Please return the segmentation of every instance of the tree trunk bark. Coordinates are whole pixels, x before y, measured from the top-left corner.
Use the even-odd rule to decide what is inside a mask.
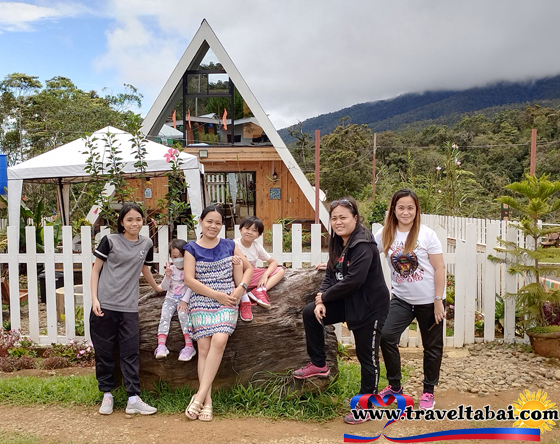
[[[326,388],[334,376],[338,375],[337,358],[337,342],[333,326],[327,326],[326,352],[331,374],[328,378],[313,377],[306,381],[294,379],[291,375],[291,370],[300,368],[310,361],[306,350],[305,335],[302,317],[302,311],[305,305],[313,301],[325,273],[311,269],[286,269],[286,275],[280,283],[269,292],[272,308],[268,310],[258,306],[252,306],[254,318],[252,322],[245,322],[239,319],[236,330],[229,339],[222,361],[212,388],[229,387],[238,384],[246,385],[250,383],[259,384],[278,378],[280,383],[290,390],[300,392]],[[174,387],[188,386],[198,388],[197,363],[197,355],[189,362],[178,361],[178,354],[185,344],[176,313],[173,317],[167,343],[170,353],[166,359],[155,360],[154,351],[157,345],[157,333],[164,293],[155,293],[145,282],[141,282],[139,307],[140,327],[140,378],[142,387],[150,390],[155,382],[162,381]]]

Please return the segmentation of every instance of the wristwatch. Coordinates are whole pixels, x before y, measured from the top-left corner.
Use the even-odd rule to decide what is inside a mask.
[[[248,289],[247,283],[246,285],[244,282],[243,282],[242,282],[237,286],[242,286],[246,292]]]
[[[433,299],[438,300],[443,300],[443,297],[437,296]]]

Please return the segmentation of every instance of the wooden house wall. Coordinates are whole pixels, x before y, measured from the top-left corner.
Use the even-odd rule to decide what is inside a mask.
[[[167,191],[167,185],[168,181],[167,176],[161,176],[157,177],[150,177],[150,184],[145,186],[151,188],[152,192],[152,198],[146,199],[146,208],[149,210],[155,210],[157,206],[158,199],[163,199]],[[133,200],[137,202],[142,202],[143,198],[142,193],[141,179],[128,179],[127,182],[130,187],[135,190],[134,193]]]
[[[198,149],[206,149],[209,157],[199,159],[204,165],[205,173],[249,172],[255,171],[255,179],[256,216],[262,220],[266,229],[270,229],[273,223],[280,219],[294,219],[300,221],[314,221],[314,210],[299,187],[297,183],[273,147],[211,147],[193,148],[189,147],[186,151],[191,154],[198,155]],[[270,199],[270,188],[281,188],[281,200]],[[273,182],[272,177],[275,171],[279,179]]]

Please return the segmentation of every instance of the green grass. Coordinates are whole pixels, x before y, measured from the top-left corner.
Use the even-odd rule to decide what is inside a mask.
[[[16,432],[8,432],[0,430],[0,444],[37,444],[40,442],[40,438],[29,434],[25,434]]]
[[[359,392],[360,384],[360,366],[356,362],[339,361],[339,377],[332,381],[327,389],[322,392],[300,394],[291,392],[288,388],[293,379],[288,375],[279,375],[274,379],[260,384],[251,384],[247,387],[239,385],[232,388],[219,390],[213,393],[214,414],[224,417],[242,417],[247,416],[322,422],[339,417],[349,409],[348,400]],[[66,406],[74,405],[91,406],[100,403],[102,396],[97,387],[97,381],[93,375],[43,378],[31,377],[17,377],[0,379],[0,403],[16,405],[55,404]],[[141,392],[141,396],[144,401],[155,406],[162,414],[174,414],[184,411],[194,391],[187,387],[172,389],[167,383],[155,385],[154,390]],[[114,392],[116,409],[125,409],[127,395],[123,387]],[[386,386],[385,369],[381,368],[380,389]],[[406,378],[410,371],[406,367],[403,372]]]

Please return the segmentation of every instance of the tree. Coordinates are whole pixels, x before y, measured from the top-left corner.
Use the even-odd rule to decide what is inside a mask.
[[[525,276],[525,282],[516,293],[507,294],[516,299],[516,306],[523,317],[522,323],[526,328],[545,327],[551,324],[551,317],[556,318],[560,313],[560,290],[551,291],[545,288],[540,281],[540,277],[551,276],[558,276],[560,272],[560,248],[545,248],[539,244],[540,238],[550,233],[557,231],[557,228],[543,228],[538,220],[560,209],[560,200],[553,198],[556,193],[560,192],[560,182],[550,182],[548,174],[540,177],[526,175],[525,180],[508,185],[504,188],[514,193],[514,196],[503,196],[497,199],[501,203],[506,204],[521,216],[519,223],[509,225],[520,229],[528,241],[524,247],[518,246],[516,242],[500,239],[501,249],[496,250],[501,253],[500,257],[489,256],[491,260],[505,263],[509,265],[508,272],[513,275]]]
[[[322,137],[320,162],[321,166],[321,187],[326,190],[327,200],[335,199],[345,195],[357,196],[365,186],[371,183],[372,177],[372,149],[373,139],[371,130],[366,125],[348,124],[346,120],[341,119],[341,124],[330,134]]]
[[[77,87],[69,78],[57,76],[46,81],[44,87],[37,77],[19,73],[8,74],[0,84],[0,150],[7,155],[9,165],[16,164],[110,125],[133,133],[140,125],[139,117],[131,111],[131,107],[141,105],[142,95],[131,85],[125,85],[125,92],[101,97],[96,91],[84,91]],[[24,192],[29,198],[28,204],[32,207],[36,207],[39,201],[44,201],[44,211],[50,215],[56,206],[52,185],[44,185],[24,184]],[[84,216],[92,202],[88,199],[84,200],[89,194],[84,192],[87,184],[78,184],[71,187],[71,196],[74,200],[71,213],[78,212],[78,217]]]

